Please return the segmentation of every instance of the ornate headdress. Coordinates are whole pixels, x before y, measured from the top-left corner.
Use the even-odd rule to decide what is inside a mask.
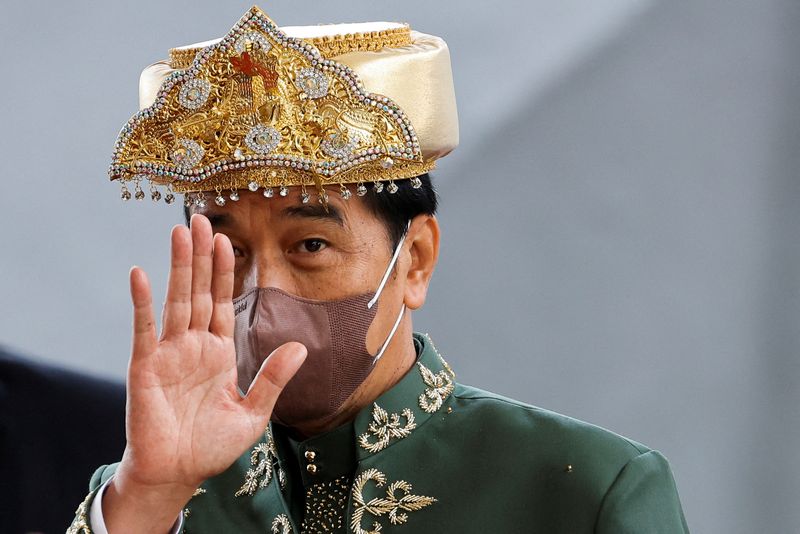
[[[186,194],[185,203],[205,204],[208,191],[219,205],[238,198],[238,189],[262,190],[265,197],[287,194],[287,187],[300,186],[304,203],[310,199],[306,187],[316,188],[321,202],[328,200],[323,186],[338,185],[345,200],[352,195],[350,184],[362,196],[369,186],[392,193],[398,189],[393,180],[412,178],[414,188],[421,184],[413,178],[434,168],[435,160],[449,153],[458,144],[458,125],[448,47],[441,38],[413,31],[406,24],[384,23],[343,24],[280,28],[254,5],[223,38],[170,50],[170,59],[147,66],[140,78],[140,109],[122,129],[116,142],[109,173],[111,179],[122,181],[122,199],[144,199],[147,186],[154,201],[163,198],[158,186],[167,188],[163,197],[170,204],[178,193]]]

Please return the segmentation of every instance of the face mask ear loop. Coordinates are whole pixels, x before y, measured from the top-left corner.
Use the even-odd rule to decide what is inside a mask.
[[[406,308],[404,304],[401,307],[400,312],[393,327],[392,328],[390,333],[377,355],[374,358],[372,363],[373,367],[381,357],[385,351],[393,337],[399,325],[404,314]]]
[[[406,230],[400,240],[395,250],[388,267],[379,285],[373,298],[367,304],[368,309],[371,309],[378,299],[384,287],[387,282],[392,270],[401,250],[408,231],[410,227],[411,221],[409,220],[406,226]]]

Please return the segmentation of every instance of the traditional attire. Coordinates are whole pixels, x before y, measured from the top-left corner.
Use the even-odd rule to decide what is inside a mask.
[[[204,482],[187,505],[179,530],[188,533],[261,533],[271,531],[278,534],[355,533],[477,533],[684,533],[688,531],[668,462],[660,453],[599,427],[456,382],[454,372],[437,351],[428,335],[413,335],[418,357],[415,366],[395,385],[358,414],[352,422],[305,441],[294,441],[285,427],[272,423],[260,441],[223,473]],[[79,509],[70,532],[90,532],[88,514],[95,492],[115,471],[114,465],[98,469],[91,481],[92,492]]]
[[[668,461],[656,451],[594,426],[455,382],[455,375],[426,335],[414,334],[417,361],[402,379],[347,424],[304,441],[296,441],[288,428],[273,422],[259,441],[226,471],[202,483],[175,528],[190,533],[354,533],[626,533],[687,531]],[[185,205],[205,206],[209,192],[218,205],[237,201],[240,188],[285,197],[294,185],[306,204],[315,192],[320,203],[327,204],[326,187],[337,186],[344,202],[354,194],[394,194],[398,188],[394,181],[408,179],[412,188],[421,187],[419,177],[458,144],[458,126],[448,48],[441,38],[412,31],[407,25],[388,23],[279,28],[255,6],[221,39],[171,50],[170,59],[147,66],[140,80],[140,111],[121,129],[108,174],[122,184],[121,198],[143,200],[148,186],[153,200],[175,201],[175,193],[183,193]],[[100,531],[101,507],[92,504],[115,470],[114,465],[98,469],[69,533]],[[320,321],[352,320],[340,315]]]

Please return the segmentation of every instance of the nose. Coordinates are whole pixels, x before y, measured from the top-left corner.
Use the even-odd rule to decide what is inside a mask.
[[[279,257],[269,257],[265,254],[257,254],[252,261],[246,274],[243,280],[242,293],[253,287],[273,287],[288,291],[292,291],[291,282],[292,278],[289,274],[285,264]]]

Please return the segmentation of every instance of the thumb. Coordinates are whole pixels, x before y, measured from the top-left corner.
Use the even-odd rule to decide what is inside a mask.
[[[277,398],[285,386],[298,370],[305,360],[307,355],[307,348],[299,342],[288,342],[275,349],[262,364],[260,369],[250,386],[243,402],[248,409],[261,412],[265,415],[271,414]]]

